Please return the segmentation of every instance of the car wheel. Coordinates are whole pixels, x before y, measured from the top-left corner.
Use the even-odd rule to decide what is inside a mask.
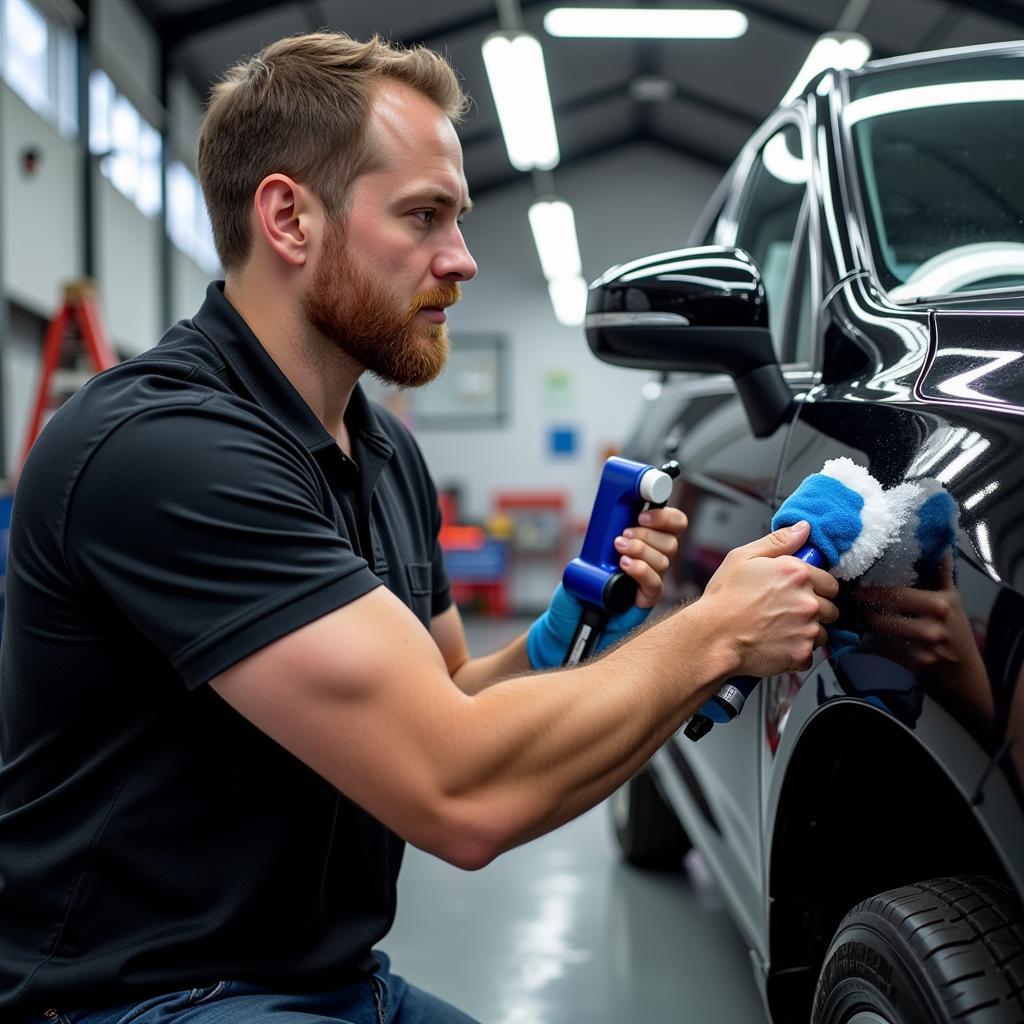
[[[616,837],[625,860],[634,866],[651,869],[678,868],[691,843],[673,811],[667,804],[659,791],[649,768],[644,768],[610,797],[611,814]]]
[[[1024,1021],[1024,927],[1021,906],[1010,888],[984,877],[940,878],[887,891],[858,904],[844,917],[829,947],[816,989],[813,1013],[813,1024],[1018,1024]]]

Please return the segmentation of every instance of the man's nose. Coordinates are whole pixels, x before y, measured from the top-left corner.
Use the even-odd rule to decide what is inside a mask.
[[[451,241],[436,257],[434,270],[435,276],[441,279],[467,281],[473,278],[477,272],[477,264],[470,253],[460,232],[457,231]]]

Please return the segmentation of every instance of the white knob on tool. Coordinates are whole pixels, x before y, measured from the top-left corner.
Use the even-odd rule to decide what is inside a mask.
[[[651,468],[641,476],[639,484],[639,494],[647,502],[653,505],[662,505],[668,501],[672,491],[673,481],[669,475],[655,468]]]

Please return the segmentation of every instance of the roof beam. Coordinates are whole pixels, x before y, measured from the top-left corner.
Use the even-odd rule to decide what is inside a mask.
[[[662,147],[675,153],[708,164],[718,171],[725,171],[731,162],[718,154],[697,146],[692,146],[686,143],[669,141],[655,134],[648,134],[632,129],[609,140],[603,140],[593,145],[577,151],[571,156],[562,160],[556,170],[560,174],[564,171],[614,152],[629,144],[648,143]],[[530,176],[509,167],[507,173],[488,180],[474,179],[470,181],[470,191],[476,201],[483,194],[519,184],[530,186]]]
[[[978,13],[982,13],[1015,25],[1024,25],[1024,9],[1009,0],[949,0],[953,6]]]
[[[748,133],[759,127],[763,119],[750,112],[703,93],[699,93],[681,85],[669,76],[659,75],[672,83],[674,91],[672,99],[698,107],[740,124]],[[554,111],[556,119],[591,109],[604,103],[630,97],[631,78],[555,104]],[[500,130],[496,125],[465,133],[460,136],[463,147],[487,144],[500,137]],[[638,119],[641,134],[646,133],[648,127],[643,119]],[[649,108],[655,105],[633,101],[639,109]]]
[[[181,13],[161,18],[159,24],[166,45],[172,49],[193,36],[231,22],[287,4],[293,0],[218,0],[208,5],[201,5]],[[497,26],[497,13],[494,4],[485,4],[477,13],[451,19],[437,25],[416,39],[394,40],[405,44],[428,43],[469,30],[482,30]],[[775,9],[768,0],[742,0],[732,5],[748,14],[802,33],[816,36],[823,31],[823,26],[804,17]],[[537,7],[554,7],[554,0],[521,0],[521,6],[524,11]],[[973,0],[973,6],[995,5],[1009,9],[1013,6],[1006,0]]]
[[[165,45],[172,50],[191,37],[240,19],[250,17],[261,12],[291,3],[291,0],[222,0],[209,5],[196,7],[179,14],[162,17],[160,24],[160,33]]]
[[[617,81],[607,86],[552,105],[556,119],[587,110],[605,103],[629,97],[630,79]],[[502,136],[497,124],[474,131],[459,136],[464,147],[490,142]]]

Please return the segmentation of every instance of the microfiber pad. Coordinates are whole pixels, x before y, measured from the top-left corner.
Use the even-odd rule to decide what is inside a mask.
[[[932,487],[926,490],[927,496],[917,512],[916,538],[918,542],[922,560],[928,568],[934,568],[938,566],[947,550],[956,550],[955,545],[958,516],[958,509],[954,500],[938,481],[930,481]]]
[[[821,472],[807,477],[775,514],[771,523],[774,529],[805,519],[812,525],[809,544],[820,550],[828,562],[833,575],[840,579],[849,580],[861,575],[876,561],[908,518],[912,494],[899,488],[886,493],[867,470],[845,457],[827,461]]]
[[[958,510],[955,502],[938,480],[927,478],[917,483],[903,486],[912,489],[908,515],[897,537],[884,555],[865,577],[863,582],[869,585],[894,587],[915,585],[918,580],[918,569],[923,568],[934,570],[939,564],[947,551],[952,551],[955,557]]]
[[[808,543],[821,551],[830,566],[836,566],[843,554],[853,545],[863,528],[861,513],[865,503],[862,496],[836,479],[823,473],[816,473],[806,478],[797,489],[780,507],[772,519],[772,529],[792,525],[801,520],[809,521],[811,528]]]

